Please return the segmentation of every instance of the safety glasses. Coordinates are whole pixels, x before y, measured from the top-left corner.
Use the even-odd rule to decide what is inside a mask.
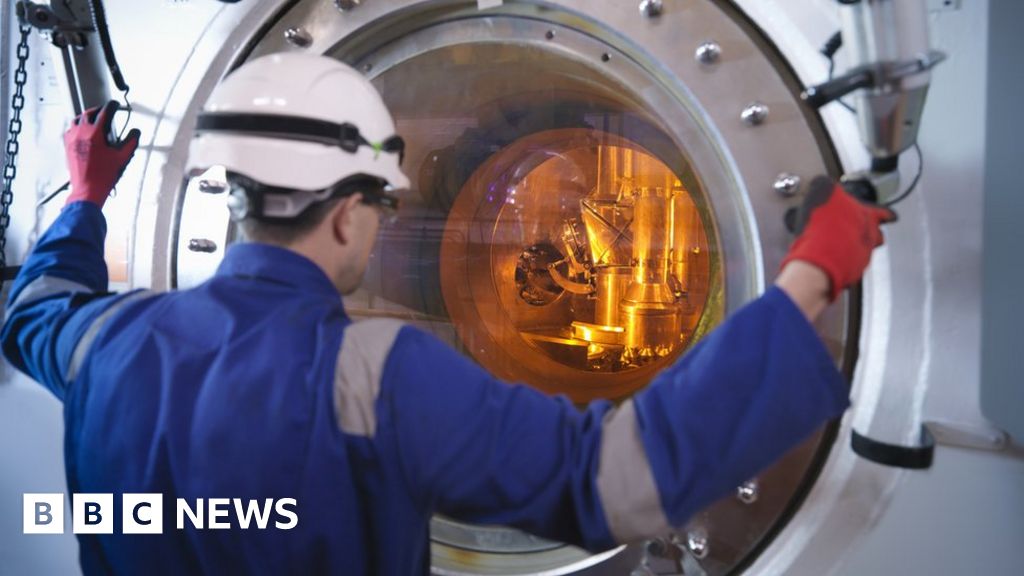
[[[389,187],[385,186],[381,186],[375,189],[371,188],[361,189],[351,194],[357,193],[361,195],[360,202],[377,209],[380,224],[384,225],[393,223],[398,217],[400,202],[399,198],[388,192]]]
[[[270,220],[284,220],[297,217],[315,203],[359,194],[361,203],[378,209],[381,223],[391,222],[397,217],[400,201],[390,190],[385,181],[371,176],[359,175],[344,179],[328,187],[315,190],[298,190],[264,184],[245,175],[228,170],[225,175],[230,193],[228,205],[232,218],[237,221],[247,218]]]

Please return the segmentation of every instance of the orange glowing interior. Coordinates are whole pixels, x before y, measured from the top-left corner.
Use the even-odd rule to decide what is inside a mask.
[[[448,217],[441,253],[441,286],[447,309],[467,353],[493,372],[509,380],[522,381],[549,392],[566,393],[576,401],[622,397],[645,385],[661,366],[677,357],[692,341],[709,296],[710,267],[708,235],[693,195],[668,166],[633,142],[592,130],[566,129],[538,133],[507,147],[478,169],[461,190]]]

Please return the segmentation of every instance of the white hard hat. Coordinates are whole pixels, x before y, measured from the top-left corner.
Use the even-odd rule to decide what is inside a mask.
[[[405,143],[396,135],[394,121],[376,89],[362,74],[335,59],[311,54],[283,53],[261,57],[246,63],[230,74],[214,89],[197,122],[197,136],[192,146],[189,162],[189,169],[223,166],[229,174],[237,174],[270,190],[293,190],[311,192],[284,203],[275,217],[291,217],[314,201],[328,198],[327,190],[349,179],[367,177],[379,180],[385,186],[398,190],[409,188],[409,181],[400,168]]]

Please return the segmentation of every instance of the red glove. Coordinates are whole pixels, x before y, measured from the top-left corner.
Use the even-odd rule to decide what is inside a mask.
[[[65,205],[80,201],[88,201],[102,207],[138,146],[140,134],[138,129],[132,129],[122,141],[111,136],[111,124],[114,114],[121,106],[115,101],[111,101],[101,107],[92,108],[75,118],[72,125],[64,135],[65,149],[70,177],[71,193]]]
[[[884,242],[879,224],[895,221],[897,216],[892,210],[859,202],[831,179],[821,176],[812,181],[809,192],[798,214],[797,223],[798,237],[784,259],[781,267],[794,260],[806,261],[822,269],[830,279],[830,300],[834,301],[844,289],[859,281],[869,263],[872,251]]]

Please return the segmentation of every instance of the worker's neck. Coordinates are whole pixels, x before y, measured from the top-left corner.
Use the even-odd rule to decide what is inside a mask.
[[[335,287],[341,295],[351,292],[349,274],[345,273],[346,250],[342,246],[327,246],[322,242],[311,242],[304,238],[283,247],[304,256],[320,268]]]

